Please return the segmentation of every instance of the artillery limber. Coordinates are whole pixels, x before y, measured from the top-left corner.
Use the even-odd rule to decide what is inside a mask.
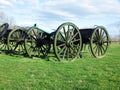
[[[106,54],[110,40],[109,42],[109,36],[105,27],[101,26],[96,26],[93,28],[80,29],[80,31],[82,38],[82,47],[83,49],[83,44],[89,44],[90,50],[93,56],[97,58],[101,58]]]

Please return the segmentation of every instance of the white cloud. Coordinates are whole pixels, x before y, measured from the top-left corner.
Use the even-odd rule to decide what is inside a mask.
[[[17,14],[25,14],[28,15],[31,14],[32,16],[34,15],[34,16],[42,16],[43,18],[47,18],[45,14],[47,13],[49,13],[50,15],[46,15],[49,16],[48,19],[50,18],[50,15],[54,15],[54,17],[59,17],[61,20],[62,18],[66,20],[71,20],[72,19],[73,20],[73,18],[76,20],[76,19],[85,18],[86,19],[86,18],[100,18],[100,17],[106,17],[106,16],[108,17],[108,16],[119,17],[119,14],[120,14],[120,2],[118,0],[46,0],[45,2],[42,2],[42,0],[9,0],[8,2],[7,0],[1,0],[1,2],[0,3],[3,3],[7,5],[9,5],[11,6],[14,5],[13,11],[15,11],[15,13],[17,13]],[[51,16],[53,18],[53,16]]]
[[[0,8],[5,8],[10,9],[6,6],[12,6],[9,11],[7,11],[9,15],[12,14],[13,14],[12,16],[21,18],[24,22],[25,19],[28,19],[28,21],[32,20],[33,22],[33,18],[35,20],[40,20],[45,22],[52,21],[50,22],[63,21],[81,21],[85,19],[85,20],[96,19],[101,18],[99,19],[112,17],[115,18],[120,18],[120,1],[116,0],[45,0],[43,3],[43,0],[1,0],[0,3]],[[105,22],[104,20],[103,22]]]
[[[30,25],[36,22],[38,22],[44,25],[55,27],[66,21],[71,21],[80,26],[86,27],[87,26],[91,26],[95,24],[106,25],[110,23],[113,23],[117,21],[120,21],[120,0],[0,0],[0,12],[2,11],[6,13],[4,14],[11,16],[15,18],[17,23],[20,25]]]
[[[78,0],[58,0],[60,1],[56,0],[52,1],[53,0],[47,0],[49,1],[41,4],[39,5],[41,5],[40,8],[41,8],[45,11],[43,12],[50,12],[56,15],[58,15],[65,18],[67,17],[82,18],[94,18],[98,17],[99,19],[99,17],[112,16],[116,17],[119,16],[120,12],[120,2],[119,2],[116,0],[105,0],[107,1],[101,0],[80,0],[82,1]]]
[[[93,0],[89,1],[91,0],[87,1],[89,0],[85,0],[79,5],[80,7],[78,8],[83,8],[84,10],[88,10],[86,11],[92,14],[103,14],[108,15],[113,14],[111,15],[120,14],[120,2],[119,2],[116,0]]]
[[[3,5],[8,6],[12,6],[13,5],[10,1],[6,0],[0,0],[0,5],[3,6],[1,5],[5,6]]]

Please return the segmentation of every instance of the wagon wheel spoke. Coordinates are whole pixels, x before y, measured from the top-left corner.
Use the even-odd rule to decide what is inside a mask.
[[[23,44],[21,45],[20,46],[21,49],[19,50],[23,50],[20,52],[25,53],[25,49]]]
[[[64,35],[66,39],[67,37],[65,27],[63,27]]]
[[[53,46],[55,54],[59,61],[70,61],[75,59],[78,55],[80,51],[82,43],[81,36],[80,32],[76,25],[75,25],[72,23],[65,23],[60,26],[58,28],[54,38],[54,42]],[[60,37],[59,33],[61,32],[61,38],[63,37],[66,39],[59,39]]]
[[[32,36],[35,36],[35,38],[38,38],[38,30],[34,30],[34,29],[30,32],[34,32],[32,34]]]
[[[57,44],[58,47],[62,47],[65,46],[65,43],[60,43],[62,44]]]
[[[110,43],[107,41],[103,41],[103,44]]]
[[[69,51],[70,52],[68,47],[67,52],[67,58],[69,61],[68,57],[69,59],[70,55]]]
[[[63,54],[63,53],[66,48],[66,46],[65,46],[61,48],[57,48],[59,49],[58,53],[59,55]]]
[[[98,45],[97,48],[95,50],[95,54],[97,54],[98,50]]]
[[[66,54],[67,48],[65,48],[62,59],[64,60],[66,58]]]
[[[105,50],[106,51],[104,47],[102,45],[101,48],[104,54]]]
[[[99,47],[100,51],[100,55],[104,55],[105,49],[101,46]]]
[[[102,38],[105,34],[105,33],[102,29],[101,31],[101,34],[100,34]]]
[[[65,41],[66,39],[66,35],[65,38],[61,32],[59,34],[59,38],[61,41]]]
[[[47,49],[48,49],[49,46],[45,45],[42,45],[41,48],[41,52],[40,50],[39,54],[42,53],[42,57],[45,57],[48,53]]]
[[[100,47],[101,55],[103,55],[105,50],[101,47],[103,46]]]
[[[19,47],[19,43],[16,43],[16,44],[13,50],[15,51],[17,47],[19,49],[18,45]]]
[[[32,35],[29,35],[30,38],[31,36],[34,40],[38,40]]]
[[[62,58],[62,54],[66,53],[65,52],[66,46],[65,47],[65,42],[58,41],[60,42],[57,43],[57,47],[58,53],[62,59],[63,57],[64,59],[64,55]]]
[[[75,55],[74,54],[72,48],[68,48],[69,50],[69,55],[72,57],[70,58],[74,58]]]
[[[82,39],[77,39],[70,41],[73,43],[78,42]]]
[[[4,52],[8,51],[8,49],[7,42],[5,41],[7,41],[5,37],[2,37],[0,41],[0,51],[6,51]]]
[[[98,40],[99,36],[98,37],[98,32],[96,32],[94,37]]]
[[[96,44],[94,47],[93,45],[93,50],[96,50],[97,46]]]
[[[100,56],[100,47],[98,45],[98,56]]]
[[[76,32],[75,35],[72,36],[71,40],[73,40],[78,34],[79,36],[79,32]]]
[[[72,51],[71,51],[73,55],[74,56],[77,51],[75,47],[74,49],[73,45],[72,47],[70,47]]]
[[[34,29],[31,29],[28,36],[31,37],[36,40],[37,39],[37,35],[34,33]]]
[[[97,58],[99,58],[103,57],[106,53],[108,46],[109,37],[107,32],[105,28],[101,26],[99,26],[96,28],[95,29],[92,35],[90,43],[91,51],[92,55]]]
[[[66,35],[67,34],[66,40],[69,40],[70,38],[70,26],[68,24],[67,29]]]
[[[5,44],[1,44],[0,49],[1,50],[3,51],[6,50],[6,45]]]

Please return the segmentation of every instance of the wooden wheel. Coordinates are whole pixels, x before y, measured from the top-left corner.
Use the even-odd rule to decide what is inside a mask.
[[[105,56],[106,53],[108,48],[109,42],[109,36],[106,30],[103,26],[97,26],[94,31],[91,37],[90,43],[90,47],[92,55],[97,58],[103,58],[101,57]]]
[[[32,28],[29,29],[25,37],[25,43],[24,43],[27,54],[31,57],[39,57],[43,58],[46,57],[50,49],[50,44],[48,43],[49,37],[48,39],[48,35],[41,31],[37,29],[32,27]]]
[[[70,22],[66,23],[65,23],[59,26],[54,37],[54,42],[53,46],[55,54],[59,61],[70,61],[75,59],[79,54],[81,49],[82,41],[80,32],[77,26],[72,23],[68,23]]]
[[[22,54],[26,51],[24,50],[24,46],[23,42],[24,44],[24,39],[25,31],[20,29],[16,29],[18,30],[13,30],[9,33],[7,41],[8,43],[9,52],[12,52]]]
[[[8,49],[7,41],[6,37],[2,37],[0,40],[0,51],[5,51],[5,53]]]
[[[7,41],[7,33],[9,25],[10,24],[6,23],[0,26],[0,51],[4,51],[8,50]]]

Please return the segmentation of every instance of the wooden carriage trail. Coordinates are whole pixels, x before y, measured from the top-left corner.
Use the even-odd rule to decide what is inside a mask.
[[[8,23],[4,23],[4,24],[0,26],[0,51],[11,53],[21,53],[26,54],[30,57],[38,57],[43,58],[41,57],[46,57],[50,51],[51,46],[53,50],[55,55],[59,61],[70,61],[76,59],[79,55],[82,56],[81,50],[82,52],[83,48],[83,44],[84,45],[88,44],[90,46],[90,50],[93,56],[97,58],[101,58],[105,56],[106,53],[109,46],[110,41],[108,33],[105,27],[101,26],[96,26],[92,28],[88,28],[80,29],[74,24],[70,22],[69,22],[61,24],[55,31],[54,31],[50,29],[36,24],[29,28],[30,29],[22,28],[18,28],[14,30],[9,29],[9,25]]]

